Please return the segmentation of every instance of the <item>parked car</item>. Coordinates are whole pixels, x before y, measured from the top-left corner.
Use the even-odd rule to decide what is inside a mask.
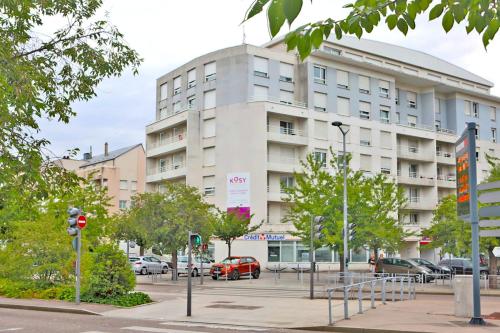
[[[411,260],[422,266],[429,268],[432,272],[434,274],[438,274],[439,278],[446,278],[450,276],[451,276],[451,269],[448,267],[434,264],[428,260],[421,258],[413,258],[409,259]]]
[[[138,257],[129,257],[129,261],[135,273],[142,275],[150,274],[155,273],[163,273],[161,274],[167,273],[169,268],[168,263],[164,262],[153,256],[142,256]]]
[[[465,258],[455,258],[451,259],[444,259],[439,262],[439,266],[445,266],[450,268],[453,274],[465,275],[472,274],[472,263],[471,259]],[[480,274],[486,277],[489,273],[489,270],[487,266],[480,266]]]
[[[408,274],[414,277],[416,282],[429,282],[433,280],[432,271],[428,268],[420,265],[410,259],[390,258],[384,258],[378,260],[376,264],[375,271],[377,273],[386,273],[400,275],[406,275]]]
[[[214,264],[210,270],[210,274],[215,281],[221,277],[225,277],[232,280],[238,280],[242,276],[250,276],[255,279],[258,279],[260,275],[260,264],[255,258],[248,256],[231,256],[223,260],[219,263]]]
[[[204,258],[200,259],[199,257],[193,257],[192,264],[192,276],[199,276],[201,273],[201,267],[203,264],[204,275],[210,275],[210,268],[212,264],[208,258]],[[188,256],[179,256],[177,259],[177,272],[178,276],[184,274],[188,274]]]

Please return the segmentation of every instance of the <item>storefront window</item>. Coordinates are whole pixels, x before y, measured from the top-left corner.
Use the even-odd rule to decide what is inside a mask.
[[[338,251],[334,251],[334,261],[332,262],[340,262],[339,257],[339,253]]]
[[[280,262],[280,242],[278,241],[269,241],[268,244],[268,262]]]
[[[296,253],[297,253],[296,261],[299,262],[308,262],[309,260],[309,249],[301,243],[297,243],[297,249]]]
[[[367,250],[363,248],[360,249],[352,250],[351,255],[351,261],[354,262],[366,262],[368,261],[368,257]]]
[[[281,261],[284,262],[295,262],[294,257],[294,243],[296,242],[290,241],[283,241],[285,242],[281,242]]]
[[[212,260],[214,260],[215,256],[214,257],[215,249],[215,245],[213,243],[209,243],[208,246],[208,258]]]
[[[316,249],[315,254],[315,261],[318,262],[332,262],[332,249],[328,247],[324,247]]]

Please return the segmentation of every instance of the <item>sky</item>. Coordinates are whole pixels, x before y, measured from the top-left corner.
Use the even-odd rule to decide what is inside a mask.
[[[100,15],[105,15],[123,33],[128,44],[138,51],[144,61],[135,77],[127,70],[121,77],[104,80],[96,90],[98,96],[90,101],[75,103],[73,107],[77,114],[68,124],[42,121],[40,135],[51,142],[50,149],[55,156],[64,156],[69,149],[80,148],[78,158],[91,147],[94,155],[103,153],[104,143],[108,141],[110,150],[145,142],[145,126],[153,121],[155,113],[155,80],[162,75],[197,57],[215,50],[243,43],[243,35],[247,44],[260,45],[270,41],[265,15],[260,15],[242,25],[242,18],[253,0],[147,0],[143,1],[121,0],[105,0]],[[475,32],[467,35],[463,24],[455,27],[446,35],[439,20],[428,22],[425,14],[416,21],[417,27],[405,36],[397,30],[390,31],[385,27],[378,27],[370,34],[364,34],[363,38],[387,42],[425,52],[453,63],[485,78],[498,86],[492,89],[492,94],[500,96],[500,67],[498,63],[500,56],[500,37],[493,41],[485,51],[481,39]],[[304,0],[304,9],[292,27],[297,27],[305,23],[331,17],[338,19],[346,16],[346,10],[341,8],[347,1],[316,0],[311,3]],[[289,30],[287,26],[280,31],[281,36]]]

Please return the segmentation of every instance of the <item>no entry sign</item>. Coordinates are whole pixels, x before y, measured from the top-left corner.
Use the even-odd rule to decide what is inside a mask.
[[[87,221],[85,216],[84,215],[80,215],[77,220],[77,224],[80,229],[83,229],[86,225]]]

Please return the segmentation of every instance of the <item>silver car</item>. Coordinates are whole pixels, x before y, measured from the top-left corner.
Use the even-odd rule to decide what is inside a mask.
[[[142,256],[138,257],[130,257],[129,260],[131,264],[132,268],[136,274],[144,275],[151,274],[163,274],[168,272],[168,264],[159,260],[159,259],[153,256]]]
[[[204,275],[210,275],[210,270],[212,263],[210,260],[205,258],[201,259],[198,257],[193,257],[192,264],[192,276],[199,276],[201,273],[201,267],[203,264]],[[177,259],[177,268],[178,270],[177,273],[179,277],[182,274],[188,275],[188,256],[179,256]]]

